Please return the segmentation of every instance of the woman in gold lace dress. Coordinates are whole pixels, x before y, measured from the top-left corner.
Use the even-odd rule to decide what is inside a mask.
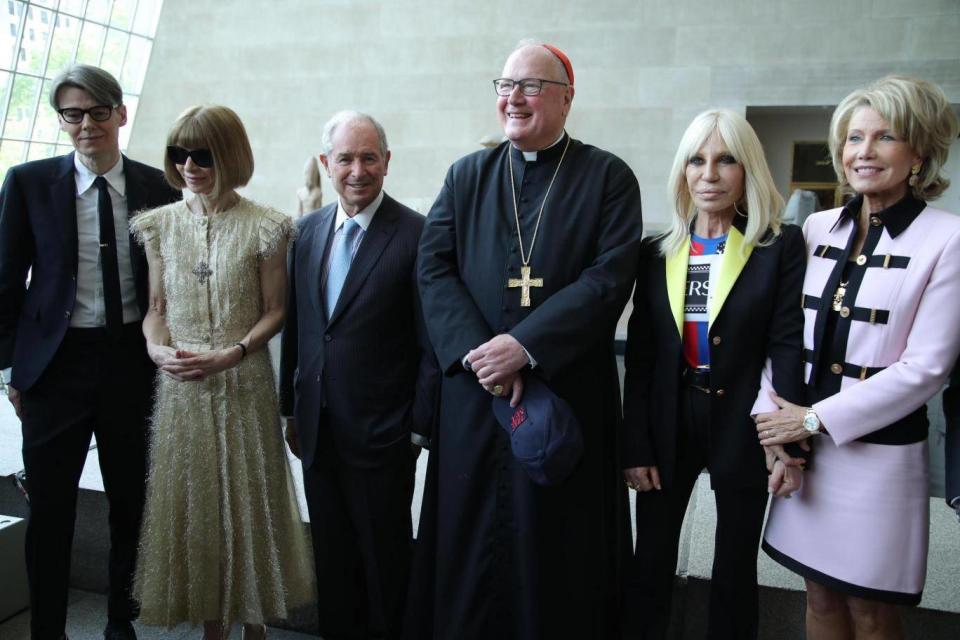
[[[244,128],[236,114],[226,107],[192,107],[182,114],[168,135],[165,174],[172,186],[189,189],[195,197],[137,215],[131,226],[146,249],[150,272],[151,308],[143,323],[149,354],[159,368],[152,428],[147,500],[135,585],[143,622],[170,627],[182,622],[203,623],[206,640],[222,640],[231,623],[242,622],[247,640],[265,636],[264,620],[285,617],[290,609],[312,600],[310,547],[300,518],[280,428],[273,372],[266,344],[280,329],[284,318],[286,246],[293,229],[290,217],[239,196],[234,189],[247,183],[253,171],[253,157]]]

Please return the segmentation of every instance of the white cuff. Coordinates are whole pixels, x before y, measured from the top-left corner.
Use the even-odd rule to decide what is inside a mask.
[[[419,433],[411,432],[410,439],[411,439],[411,443],[415,445],[425,449],[429,449],[430,441],[429,439]]]
[[[537,367],[537,362],[526,348],[521,344],[521,347],[528,359],[531,369]]]

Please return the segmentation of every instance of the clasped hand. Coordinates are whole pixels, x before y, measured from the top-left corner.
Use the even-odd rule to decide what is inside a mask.
[[[148,353],[152,360],[164,374],[178,381],[201,381],[217,373],[236,366],[242,358],[242,350],[236,346],[231,346],[223,349],[199,352],[194,352],[163,345],[148,344]]]
[[[812,434],[804,428],[803,423],[807,408],[793,404],[782,398],[772,391],[769,397],[781,408],[773,412],[763,413],[756,415],[756,426],[760,443],[764,446],[782,445],[805,440]],[[800,446],[809,451],[809,446],[806,442],[802,442]]]
[[[789,498],[792,493],[800,489],[802,484],[803,470],[801,466],[791,466],[787,464],[782,460],[774,455],[771,461],[771,455],[768,451],[768,468],[770,471],[768,478],[768,492],[775,497]]]
[[[656,466],[640,466],[623,469],[623,476],[626,484],[629,488],[639,492],[645,492],[653,489],[662,490],[658,467]]]
[[[493,394],[495,385],[502,385],[503,389],[501,395],[511,395],[511,406],[516,406],[522,397],[523,389],[523,380],[519,371],[530,362],[524,349],[514,337],[508,334],[500,334],[468,352],[465,359],[484,389]]]

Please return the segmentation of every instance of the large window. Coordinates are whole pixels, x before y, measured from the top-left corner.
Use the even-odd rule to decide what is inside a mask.
[[[124,102],[127,106],[128,125],[120,129],[120,146],[126,148],[136,111],[163,0],[8,0],[0,5],[0,181],[4,178],[8,168],[24,161],[63,154],[72,150],[69,138],[59,130],[57,115],[49,106],[47,97],[51,80],[65,67],[75,62],[95,65],[106,69],[118,79],[124,90]]]

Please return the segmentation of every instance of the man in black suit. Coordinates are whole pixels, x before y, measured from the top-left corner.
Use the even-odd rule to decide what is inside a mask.
[[[79,479],[94,433],[109,507],[110,538],[108,622],[104,636],[109,640],[136,637],[131,622],[138,612],[130,597],[144,496],[147,422],[151,406],[153,367],[147,356],[140,323],[148,304],[146,257],[128,234],[127,219],[136,211],[165,204],[181,197],[164,182],[163,172],[121,156],[118,131],[127,121],[120,84],[107,72],[95,67],[75,64],[53,80],[49,103],[58,113],[61,130],[70,136],[76,151],[65,156],[29,162],[9,169],[0,194],[0,359],[9,398],[22,422],[23,457],[31,506],[26,539],[26,557],[30,590],[32,639],[42,640],[64,638],[71,550]]]
[[[383,128],[369,115],[340,111],[324,126],[321,160],[339,196],[338,201],[303,218],[290,256],[288,307],[282,342],[281,377],[281,411],[287,418],[286,436],[292,451],[301,458],[313,539],[318,588],[320,633],[325,639],[399,637],[412,551],[411,505],[417,452],[428,444],[437,395],[439,373],[422,322],[415,278],[417,249],[424,218],[381,191],[390,156]]]

